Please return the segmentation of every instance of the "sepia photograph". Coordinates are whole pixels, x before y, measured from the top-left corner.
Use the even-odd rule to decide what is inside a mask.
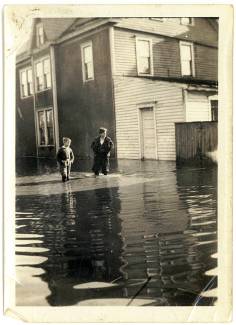
[[[218,186],[219,166],[218,123],[224,108],[218,96],[219,76],[219,16],[158,15],[157,11],[146,16],[112,16],[90,15],[60,16],[40,15],[40,9],[36,15],[23,17],[28,21],[27,30],[14,50],[15,98],[14,116],[15,186],[14,268],[15,272],[14,299],[16,307],[94,307],[119,306],[134,307],[216,307],[219,302],[219,267]]]

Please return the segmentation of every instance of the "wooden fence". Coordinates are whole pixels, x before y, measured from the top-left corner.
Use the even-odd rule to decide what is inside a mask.
[[[193,160],[201,160],[209,158],[209,152],[213,152],[217,150],[218,140],[218,122],[185,122],[183,123],[175,123],[176,152],[176,161]]]

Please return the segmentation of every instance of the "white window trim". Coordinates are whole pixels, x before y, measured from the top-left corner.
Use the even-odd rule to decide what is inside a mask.
[[[194,44],[191,42],[181,41],[179,42],[180,58],[181,72],[181,76],[186,77],[195,77],[195,68],[194,51]],[[181,47],[182,45],[186,45],[190,46],[191,50],[192,64],[192,74],[190,75],[184,75],[182,69],[182,64],[181,51]]]
[[[92,41],[87,41],[89,42],[82,43],[80,47],[81,47],[81,55],[82,71],[83,81],[84,83],[87,82],[94,80],[94,67],[93,50],[93,46]],[[91,46],[92,58],[92,78],[86,79],[85,66],[84,57],[84,53],[83,53],[84,48],[89,47],[87,46]]]
[[[194,24],[194,18],[192,17],[180,17],[180,24],[184,26],[193,26]],[[192,19],[191,23],[187,24],[182,23],[182,18],[191,18]]]
[[[38,108],[36,111],[37,130],[37,143],[38,147],[54,147],[55,145],[55,137],[54,120],[54,112],[53,107],[48,107],[44,108]],[[39,142],[40,140],[39,123],[39,118],[38,113],[40,112],[44,112],[45,115],[47,110],[48,112],[48,110],[52,110],[53,116],[53,144],[47,145],[49,144],[43,145],[42,146]],[[48,140],[48,136],[46,131],[46,143]]]
[[[153,52],[152,39],[150,38],[136,37],[136,59],[137,65],[136,63],[137,69],[137,74],[140,76],[153,76],[154,72],[153,65]],[[138,41],[149,41],[150,57],[150,74],[146,74],[141,72],[139,72],[139,63],[138,46]]]
[[[37,23],[36,26],[36,45],[38,48],[42,47],[45,43],[45,41],[44,28],[42,23]],[[39,44],[39,28],[42,27],[43,29],[43,43],[41,44]]]
[[[20,88],[20,95],[21,99],[23,99],[31,97],[34,95],[34,87],[33,89],[33,93],[29,95],[25,96],[23,96],[22,89],[22,72],[26,71],[26,79],[27,77],[27,71],[31,69],[32,71],[32,84],[33,82],[33,70],[31,66],[27,66],[27,67],[20,69],[19,72]]]
[[[45,56],[40,58],[35,61],[34,62],[34,75],[35,89],[35,93],[40,93],[46,91],[50,89],[52,89],[52,74],[51,59],[50,55]],[[44,61],[45,59],[49,59],[50,65],[50,73],[51,83],[51,87],[47,88],[45,88],[41,90],[38,91],[37,88],[37,76],[36,65],[40,62]]]

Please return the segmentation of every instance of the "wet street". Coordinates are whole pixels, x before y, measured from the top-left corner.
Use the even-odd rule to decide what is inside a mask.
[[[177,167],[175,162],[121,160],[111,165],[111,173],[107,176],[93,177],[89,170],[91,162],[82,162],[72,170],[72,179],[66,183],[62,183],[54,161],[36,160],[21,161],[17,163],[16,196],[16,304],[24,306],[32,305],[39,306],[49,305],[54,306],[95,305],[168,306],[215,305],[217,296],[217,166],[204,167],[194,166]]]

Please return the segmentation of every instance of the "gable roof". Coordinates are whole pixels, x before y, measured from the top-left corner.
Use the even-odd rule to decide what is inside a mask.
[[[30,48],[31,41],[29,38],[27,41],[22,44],[18,49],[17,47],[16,53],[17,51],[17,56],[21,55],[28,52]]]
[[[31,34],[28,41],[21,46],[17,52],[17,60],[23,60],[29,56],[30,50],[34,48],[35,44],[35,40],[36,24],[41,22],[43,25],[45,36],[47,41],[52,42],[58,40],[65,35],[69,34],[73,34],[76,30],[83,29],[88,25],[88,29],[93,28],[96,24],[94,25],[95,21],[104,22],[102,23],[106,23],[111,19],[101,17],[101,18],[92,17],[88,18],[38,18],[34,19],[32,25]]]
[[[39,19],[37,18],[33,20],[32,27],[32,31],[29,38],[17,51],[17,56],[21,56],[28,53],[32,47],[34,37],[35,33],[35,26],[38,22],[42,22],[44,29],[45,34],[48,41],[54,41],[60,37],[74,22],[77,18],[43,18]]]
[[[49,41],[53,41],[57,39],[73,24],[76,19],[77,18],[42,18],[41,21],[43,23],[44,29],[46,36]]]

